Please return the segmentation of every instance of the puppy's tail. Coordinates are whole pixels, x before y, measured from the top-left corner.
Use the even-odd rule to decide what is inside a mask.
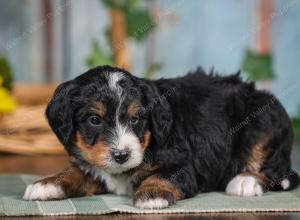
[[[299,180],[299,174],[296,172],[292,170],[290,172],[277,182],[275,184],[275,182],[271,184],[271,190],[278,191],[283,191],[281,190],[288,191],[294,189],[298,187],[300,181]]]
[[[299,180],[299,174],[296,172],[292,170],[291,169],[290,174],[291,175],[287,176],[287,180],[288,180],[290,184],[289,183],[289,187],[286,188],[288,189],[284,189],[284,182],[282,182],[286,180],[282,180],[281,185],[284,190],[290,190],[294,189],[298,187],[300,181]]]

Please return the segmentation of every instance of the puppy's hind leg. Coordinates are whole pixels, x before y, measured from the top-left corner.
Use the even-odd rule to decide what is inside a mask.
[[[241,173],[233,178],[228,184],[226,188],[226,193],[230,195],[241,196],[259,196],[263,195],[264,182],[262,180],[259,176],[251,173]]]
[[[236,144],[234,153],[236,157],[240,161],[241,173],[251,173],[251,178],[238,176],[229,181],[226,191],[230,194],[243,195],[246,193],[236,190],[232,190],[236,184],[240,186],[240,189],[245,189],[245,185],[252,185],[252,195],[259,195],[261,191],[257,185],[259,184],[264,191],[275,190],[291,190],[298,186],[299,182],[299,176],[291,168],[291,161],[290,156],[293,143],[293,134],[291,122],[285,110],[278,100],[273,96],[265,92],[257,91],[250,96],[247,101],[247,112],[245,113],[251,120],[236,134],[239,140]],[[258,190],[253,190],[254,187]]]

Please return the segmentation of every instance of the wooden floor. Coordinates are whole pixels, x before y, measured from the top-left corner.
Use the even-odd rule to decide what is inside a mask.
[[[12,217],[4,217],[0,219],[14,219],[37,220],[73,220],[77,219],[90,220],[99,220],[103,219],[108,220],[199,220],[257,220],[297,220],[300,218],[298,213],[290,214],[264,214],[259,214],[171,214],[173,215],[167,214],[154,214],[156,215],[150,214],[145,215],[129,214],[113,214],[101,216],[68,216],[64,217],[64,216],[59,217],[55,216],[51,217],[18,217],[20,218]]]
[[[168,214],[144,215],[122,214],[113,214],[101,216],[76,216],[54,217],[26,217],[21,219],[35,220],[40,219],[47,220],[49,219],[54,220],[59,219],[57,220],[69,219],[67,220],[80,219],[84,219],[89,220],[96,219],[119,220],[153,220],[151,219],[159,220],[174,220],[172,219],[181,220],[185,219],[192,220],[196,219],[215,220],[236,220],[240,219],[247,220],[291,220],[300,219],[300,213],[243,213],[239,214],[225,213],[221,213],[219,214]],[[68,165],[67,157],[63,156],[37,156],[33,157],[29,156],[1,155],[0,156],[0,173],[21,173],[41,175],[48,175],[57,172],[61,170]],[[3,218],[0,219],[9,219],[9,217]],[[12,219],[20,219],[14,217]]]

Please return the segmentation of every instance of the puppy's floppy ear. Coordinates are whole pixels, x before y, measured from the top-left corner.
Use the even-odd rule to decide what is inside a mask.
[[[71,103],[72,96],[76,87],[75,82],[69,81],[59,85],[55,91],[53,96],[48,105],[46,109],[46,116],[48,120],[50,126],[60,141],[65,147],[71,140],[74,133],[73,110],[72,101]]]
[[[151,128],[153,137],[155,142],[158,146],[164,146],[170,134],[172,126],[172,113],[170,105],[167,100],[166,94],[160,94],[157,88],[151,81],[145,81],[141,83],[141,88],[147,101],[147,105],[146,110],[149,114],[151,118],[150,123]]]

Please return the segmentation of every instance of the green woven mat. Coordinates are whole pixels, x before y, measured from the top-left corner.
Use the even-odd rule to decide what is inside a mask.
[[[146,210],[138,209],[133,207],[131,198],[112,195],[110,194],[80,198],[75,198],[57,201],[23,201],[22,197],[27,184],[31,183],[38,178],[34,176],[0,175],[0,216],[14,216],[37,215],[87,215],[104,214],[117,212],[136,213],[189,213],[212,212],[255,212],[270,211],[274,212],[293,211],[300,211],[300,188],[289,192],[283,192],[277,193],[273,192],[269,192],[260,197],[249,197],[251,198],[229,196],[222,192],[216,192],[200,194],[193,198],[180,201],[175,205],[169,208],[157,210]]]

